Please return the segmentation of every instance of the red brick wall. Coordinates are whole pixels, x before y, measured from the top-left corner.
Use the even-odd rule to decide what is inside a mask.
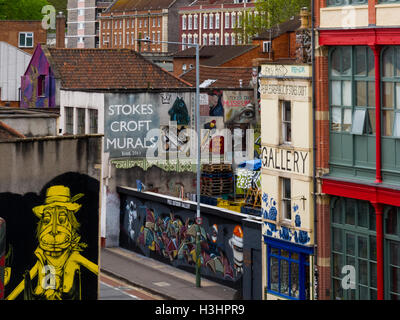
[[[249,51],[243,54],[238,57],[231,60],[221,65],[221,67],[252,67],[252,61],[253,59],[262,58],[268,58],[268,53],[264,53],[263,54],[261,44],[260,46]]]
[[[318,282],[318,300],[330,300],[331,287],[330,268],[331,261],[330,260],[331,245],[330,236],[330,213],[329,204],[321,203],[317,203],[318,222],[317,225],[317,241],[318,245],[317,256]]]
[[[180,76],[184,71],[183,72],[182,67],[185,63],[187,67],[186,71],[187,70],[189,70],[189,65],[192,64],[195,68],[195,62],[196,64],[195,58],[174,58],[173,61],[173,74],[177,76]],[[200,61],[200,66],[201,64],[201,59]]]
[[[47,38],[47,31],[44,29],[42,27],[41,21],[0,21],[0,40],[8,43],[16,47],[19,47],[19,32],[34,32],[34,44],[32,48],[19,48],[30,54],[33,54],[35,46],[39,43],[46,44]]]

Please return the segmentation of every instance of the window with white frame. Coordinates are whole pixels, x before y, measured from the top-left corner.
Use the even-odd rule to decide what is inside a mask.
[[[119,28],[118,27],[117,21],[115,21],[114,26],[115,29]]]
[[[102,25],[104,30],[105,28],[106,30],[106,22],[104,21]]]
[[[79,8],[78,13],[79,16],[83,16],[84,14],[84,9],[80,9]]]
[[[161,41],[160,36],[161,38],[160,34],[160,31],[157,31],[157,42],[160,42]]]
[[[237,24],[238,28],[241,28],[242,26],[242,12],[238,12],[237,19]]]
[[[20,32],[19,35],[19,47],[33,47],[34,45],[34,37],[33,32]]]
[[[214,16],[215,15],[211,14],[209,16],[209,29],[213,29],[214,27]]]
[[[235,40],[236,40],[235,34],[233,32],[231,35],[231,45],[235,45],[236,44]]]
[[[104,46],[106,42],[106,36],[104,32],[102,35],[102,42]]]
[[[203,14],[203,29],[207,29],[208,27],[208,14]]]
[[[110,21],[108,21],[107,24],[107,29],[110,29]]]
[[[187,40],[188,38],[188,42],[186,43],[191,44],[192,44],[192,36],[193,38],[192,34],[189,34]]]
[[[239,45],[242,44],[242,35],[243,34],[239,33],[237,35],[237,42]]]
[[[130,24],[130,20],[128,19],[126,19],[126,26],[129,30]]]
[[[187,26],[187,17],[188,16],[184,15],[182,17],[182,30],[186,30]]]
[[[85,43],[84,42],[84,38],[83,37],[79,37],[79,41],[77,41],[81,44]]]
[[[225,13],[225,29],[228,29],[230,25],[230,15],[229,13]]]
[[[271,52],[271,41],[263,41],[263,51],[264,53],[268,53]]]
[[[236,26],[236,13],[234,12],[232,12],[231,17],[231,28],[235,28]]]
[[[152,40],[154,43],[156,39],[155,36],[155,31],[152,31]]]
[[[156,25],[156,19],[154,16],[152,23],[153,21],[152,26],[155,27]]]
[[[218,29],[220,28],[220,15],[221,14],[217,13],[215,15],[215,28]]]
[[[144,19],[144,27],[147,27],[147,19]]]
[[[123,34],[119,33],[119,45],[122,45],[122,35]]]
[[[203,34],[203,45],[207,45],[207,34]]]
[[[188,18],[188,30],[192,30],[192,15],[189,15]]]
[[[281,143],[288,144],[292,143],[291,142],[291,101],[282,100],[281,102],[280,100],[281,110],[281,125],[282,123],[281,130]]]
[[[120,22],[119,25],[120,29],[122,29],[122,25],[123,21],[122,20],[118,21]]]
[[[220,45],[220,37],[219,33],[216,33],[215,36],[215,45]]]
[[[193,29],[196,30],[198,29],[198,15],[196,15],[198,14],[194,15],[193,22]]]
[[[182,37],[182,44],[183,42],[182,46],[182,50],[185,50],[186,49],[186,45],[185,44],[187,43],[186,40],[187,37],[186,34],[183,34]]]
[[[140,19],[139,22],[139,28],[142,28],[142,19]]]
[[[126,44],[129,45],[129,32],[127,32],[126,35]]]
[[[230,37],[228,33],[226,33],[225,36],[225,45],[229,45],[229,41]]]
[[[209,34],[209,45],[214,45],[214,35],[213,34]]]
[[[287,178],[282,178],[281,176],[280,180],[281,188],[281,210],[282,216],[281,214],[282,219],[287,220],[291,220],[291,180]]]
[[[82,30],[83,28],[84,30],[84,23],[80,22],[79,24],[78,22],[78,29]]]
[[[116,47],[117,43],[117,33],[114,33],[114,44]]]
[[[157,18],[157,26],[160,27],[160,25],[161,21],[160,23],[161,19],[159,18]]]
[[[194,44],[198,44],[198,34],[194,34],[194,39],[193,40]]]
[[[135,33],[131,32],[131,44],[134,45],[134,34]]]

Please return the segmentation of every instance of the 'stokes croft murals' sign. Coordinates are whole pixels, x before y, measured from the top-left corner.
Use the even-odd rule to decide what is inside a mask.
[[[190,93],[139,93],[135,94],[105,94],[105,135],[104,144],[105,152],[109,152],[111,158],[132,157],[141,158],[145,158],[148,149],[154,149],[158,146],[158,142],[160,138],[160,132],[154,130],[160,130],[162,126],[168,126],[171,121],[175,121],[177,126],[187,126],[191,124],[191,108],[192,102]]]

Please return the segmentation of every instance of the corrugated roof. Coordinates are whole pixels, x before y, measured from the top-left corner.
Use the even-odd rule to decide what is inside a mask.
[[[78,49],[52,48],[42,47],[57,78],[61,78],[61,87],[65,89],[135,89],[180,88],[190,87],[190,85],[172,74],[146,59],[134,50],[126,49]]]

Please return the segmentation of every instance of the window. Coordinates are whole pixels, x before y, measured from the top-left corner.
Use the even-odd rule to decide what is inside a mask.
[[[189,15],[188,18],[188,30],[191,30],[192,28],[192,15]]]
[[[182,18],[182,30],[186,30],[187,26],[186,23],[186,19],[187,19],[186,15],[183,15]]]
[[[242,26],[242,12],[239,12],[237,18],[237,24],[238,28],[241,28]]]
[[[65,114],[65,126],[64,133],[67,134],[73,134],[73,108],[71,107],[66,107],[64,108]]]
[[[282,197],[281,198],[281,205],[282,219],[287,220],[291,220],[291,180],[286,178],[280,178],[281,186]]]
[[[128,19],[126,19],[126,26],[128,30],[130,27],[130,20]]]
[[[82,30],[83,28],[84,30],[84,23],[80,22],[78,25],[78,29]]]
[[[83,16],[84,14],[84,9],[80,9],[79,8],[78,13],[79,16]]]
[[[38,78],[37,82],[38,80],[37,93],[38,97],[44,97],[45,95],[45,79],[46,79],[45,75],[39,75]]]
[[[123,21],[121,20],[120,19],[119,24],[120,29],[122,29],[122,25]]]
[[[225,45],[229,45],[229,41],[230,37],[229,34],[225,34]]]
[[[208,27],[208,14],[203,14],[203,29],[207,29]]]
[[[19,47],[33,47],[34,41],[33,42],[34,35],[33,37],[33,32],[20,32],[19,35]]]
[[[94,134],[98,133],[98,111],[95,109],[89,109],[89,132],[90,134]]]
[[[207,45],[208,44],[207,41],[207,34],[203,34],[203,45]]]
[[[214,43],[213,34],[209,34],[209,45],[214,45]]]
[[[110,21],[108,21],[107,24],[107,28],[110,29]]]
[[[198,29],[198,15],[196,15],[198,14],[194,15],[193,25],[193,29],[196,30]]]
[[[87,111],[83,108],[76,108],[77,114],[77,133],[75,134],[85,134],[85,111]]]
[[[377,294],[376,245],[376,230],[375,222],[376,218],[374,209],[369,202],[347,198],[333,197],[331,200],[331,252],[332,298],[336,300],[376,300]],[[355,281],[356,289],[343,289],[342,284],[343,275],[342,268],[346,265],[354,267],[357,275]]]
[[[282,128],[281,129],[281,143],[288,144],[292,143],[291,142],[291,102],[289,101],[280,101],[281,109]]]
[[[119,45],[122,45],[122,35],[123,34],[119,33]]]
[[[116,20],[115,19],[114,28],[117,29],[118,27],[118,25]]]
[[[145,19],[144,22],[144,27],[147,27],[147,19]]]
[[[188,42],[186,43],[191,44],[192,42],[192,34],[189,34],[188,37]]]
[[[235,35],[233,32],[231,35],[231,45],[235,45],[236,44],[235,41]]]
[[[194,42],[192,43],[197,44],[198,44],[198,34],[194,34]]]
[[[225,13],[225,29],[228,29],[230,25],[230,20],[229,22],[230,17],[229,13]]]
[[[236,26],[236,13],[234,12],[232,12],[231,17],[231,28],[235,28]]]
[[[310,279],[309,275],[310,271],[309,266],[309,255],[304,253],[296,252],[292,251],[285,247],[281,247],[274,243],[275,244],[267,244],[267,267],[268,271],[267,286],[267,292],[293,300],[310,300],[310,292],[309,288],[310,284]]]
[[[220,15],[221,14],[217,13],[215,15],[215,28],[218,29],[220,28]]]
[[[327,0],[327,6],[339,6],[354,5],[367,4],[368,2],[368,0]]]
[[[390,136],[400,138],[400,47],[389,47],[385,48],[382,54],[382,120],[382,136]]]
[[[139,28],[142,28],[142,19],[140,19],[139,22]]]
[[[161,19],[159,18],[157,18],[157,26],[160,27],[160,23]]]
[[[264,53],[268,53],[271,52],[271,41],[263,41],[263,51]]]
[[[373,51],[368,47],[358,46],[356,47],[338,47],[331,51],[330,58],[330,97],[331,113],[330,130],[333,132],[344,132],[361,135],[364,134],[375,134],[375,87],[374,76],[375,72]]]
[[[209,29],[213,29],[214,27],[214,15],[212,14],[210,14],[209,19]]]
[[[117,43],[117,35],[118,34],[114,33],[114,44],[116,47]]]
[[[129,32],[127,32],[126,35],[126,44],[129,45]]]
[[[220,37],[219,33],[216,33],[215,36],[215,45],[220,45]]]
[[[182,50],[185,50],[186,48],[185,42],[186,43],[187,43],[186,40],[186,36],[187,38],[186,34],[183,34],[182,37],[182,42],[183,42],[182,46]]]
[[[156,25],[156,18],[153,18],[153,21],[152,26],[155,27]]]
[[[160,42],[161,40],[160,35],[160,31],[157,31],[157,41]]]
[[[79,42],[81,44],[85,43],[84,42],[84,38],[83,37],[79,37],[78,43]]]

